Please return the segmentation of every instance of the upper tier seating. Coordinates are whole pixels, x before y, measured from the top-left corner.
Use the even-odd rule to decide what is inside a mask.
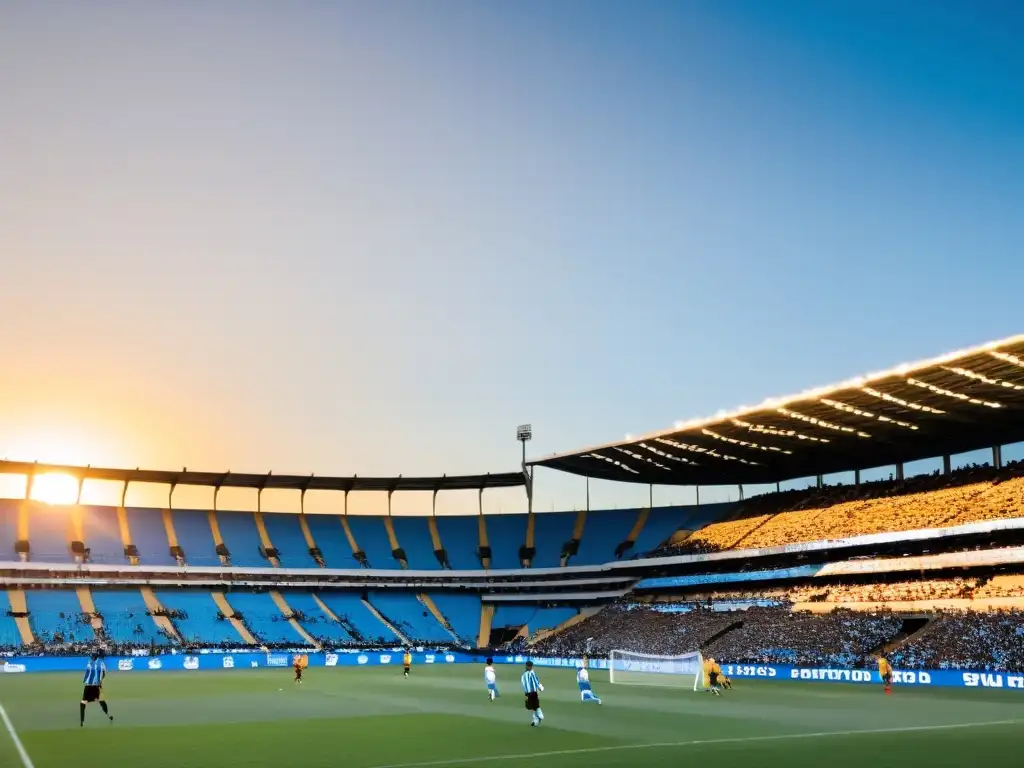
[[[462,570],[477,570],[481,568],[481,563],[477,556],[477,551],[479,547],[478,516],[449,516],[437,516],[437,524],[441,540],[446,550],[452,568]]]
[[[836,539],[869,534],[953,526],[975,522],[1024,517],[1024,463],[1014,463],[998,471],[985,467],[969,467],[948,475],[934,474],[914,477],[906,480],[864,484],[860,486],[836,486],[761,496],[744,503],[730,519],[708,525],[677,546],[659,553],[682,553],[770,547],[799,542]]]
[[[170,544],[164,524],[161,511],[152,509],[126,508],[127,520],[133,544],[138,548],[140,564],[149,565],[174,565],[176,561],[170,554]]]
[[[492,551],[491,564],[491,569],[517,569],[522,567],[519,558],[519,550],[526,542],[526,516],[521,514],[498,514],[485,516],[489,545]]]
[[[530,605],[508,605],[497,603],[491,627],[527,627],[526,635],[530,636],[545,630],[554,629],[574,616],[578,613],[577,609],[569,607],[546,608]]]
[[[246,512],[228,512],[218,511],[216,517],[221,535],[225,544],[230,552],[232,567],[269,567],[271,563],[259,553],[262,544],[253,514]]]
[[[17,529],[18,509],[21,503],[19,500],[0,499],[0,561],[17,561],[18,557],[15,551],[15,545],[18,538]]]
[[[316,545],[321,551],[326,567],[338,569],[349,569],[358,568],[359,564],[355,559],[353,551],[345,535],[340,516],[332,514],[328,515],[307,514],[307,524]]]
[[[573,538],[574,527],[577,516],[575,512],[538,513],[534,514],[535,535],[534,544],[536,552],[532,562],[532,568],[553,568],[561,565],[563,547]]]
[[[6,647],[11,648],[21,646],[21,637],[14,618],[9,615],[12,610],[12,606],[7,593],[5,590],[0,590],[0,647]]]
[[[281,566],[288,568],[304,568],[315,567],[316,563],[309,552],[309,547],[302,532],[299,516],[294,514],[270,514],[264,513],[262,517],[271,544],[278,552],[278,558]],[[339,523],[335,534],[342,537],[342,543],[346,543]]]
[[[75,562],[70,549],[71,537],[71,508],[66,506],[51,506],[34,503],[30,505],[29,528],[29,539],[31,546],[31,560],[35,562],[58,562],[62,563]]]
[[[215,566],[220,564],[220,560],[216,552],[216,548],[209,522],[207,512],[194,510],[174,510],[172,516],[179,543],[185,553],[185,558],[188,564],[196,566]]]
[[[399,546],[403,549],[406,555],[408,568],[418,570],[440,569],[440,564],[435,555],[428,525],[428,518],[420,516],[416,517],[396,516],[391,519]]]
[[[90,551],[89,561],[99,564],[124,564],[128,561],[124,554],[124,544],[121,539],[116,509],[111,507],[91,506],[82,506],[78,508],[81,516],[83,543]]]
[[[400,564],[392,557],[392,550],[383,520],[381,516],[355,515],[349,515],[347,519],[349,526],[358,546],[365,554],[371,567],[381,569],[400,569]]]
[[[577,554],[570,559],[569,565],[596,564],[604,563],[616,559],[616,547],[627,539],[636,521],[639,510],[592,510],[588,512],[583,534]]]

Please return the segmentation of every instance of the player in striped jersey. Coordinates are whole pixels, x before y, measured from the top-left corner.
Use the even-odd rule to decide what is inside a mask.
[[[80,704],[80,727],[84,726],[85,713],[87,704],[93,702],[98,702],[102,710],[111,722],[115,719],[109,714],[108,705],[103,698],[102,687],[106,672],[105,664],[100,658],[99,654],[94,653],[87,665],[83,680],[84,685],[82,697]]]
[[[522,686],[525,696],[525,705],[527,710],[533,712],[531,724],[532,727],[539,727],[544,720],[544,716],[540,706],[539,693],[544,691],[544,688],[533,669],[533,665],[532,661],[527,661],[525,667],[526,670],[521,677]]]

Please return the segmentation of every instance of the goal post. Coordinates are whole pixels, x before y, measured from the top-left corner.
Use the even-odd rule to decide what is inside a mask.
[[[609,683],[616,684],[678,687],[692,688],[695,692],[704,689],[703,657],[699,651],[670,656],[637,653],[621,650],[612,650],[609,655]]]

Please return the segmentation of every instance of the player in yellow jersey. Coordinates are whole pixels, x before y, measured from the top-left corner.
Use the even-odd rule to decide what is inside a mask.
[[[409,678],[411,669],[412,661],[412,656],[411,652],[407,649],[404,653],[403,658],[403,663],[404,677]]]
[[[706,684],[713,695],[720,696],[721,694],[719,683],[719,677],[721,674],[721,670],[714,658],[710,657],[704,661],[704,667],[703,671]]]
[[[891,665],[885,657],[881,655],[878,658],[878,666],[879,674],[884,685],[884,689],[886,696],[892,693],[892,685],[893,673]]]
[[[294,682],[297,684],[302,684],[303,680],[302,678],[304,669],[308,666],[308,657],[304,654],[299,654],[294,657],[293,662],[293,666],[295,675]]]

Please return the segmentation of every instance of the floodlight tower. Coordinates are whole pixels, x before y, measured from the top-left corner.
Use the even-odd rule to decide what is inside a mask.
[[[524,424],[517,427],[516,434],[517,440],[521,442],[522,448],[522,469],[526,482],[526,488],[528,500],[528,512],[532,514],[532,474],[527,467],[526,460],[526,443],[532,439],[532,425],[528,424]]]
[[[526,462],[526,443],[532,439],[532,425],[528,424],[517,426],[516,436],[517,440],[521,442],[522,446],[522,465],[525,472]]]

